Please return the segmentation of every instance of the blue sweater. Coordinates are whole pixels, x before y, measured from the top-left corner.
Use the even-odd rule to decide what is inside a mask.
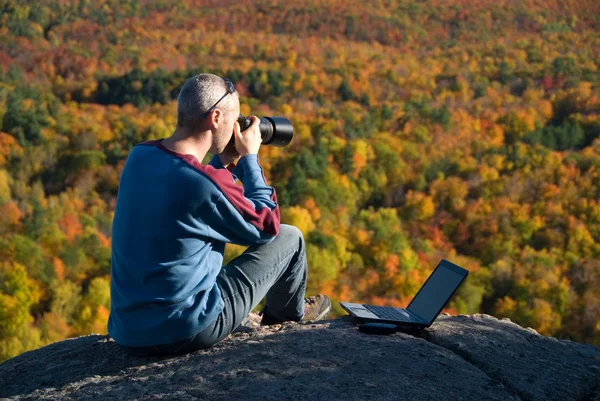
[[[222,266],[225,243],[233,243],[247,246],[271,242],[279,232],[280,216],[274,188],[268,185],[256,155],[246,155],[231,169],[224,168],[218,157],[214,156],[208,165],[202,165],[195,156],[177,153],[163,146],[160,139],[134,145],[127,159],[121,175],[112,229],[111,279],[110,284],[111,305],[107,331],[117,343],[127,346],[145,346],[171,343],[191,337],[204,329],[217,318],[225,305],[215,280]],[[237,178],[243,183],[243,187],[235,183]]]

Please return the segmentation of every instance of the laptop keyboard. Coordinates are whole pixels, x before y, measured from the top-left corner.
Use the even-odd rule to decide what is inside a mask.
[[[413,321],[410,317],[405,315],[392,307],[385,307],[381,306],[367,305],[363,304],[364,307],[371,312],[381,318],[386,319],[401,321],[407,322],[411,322]]]

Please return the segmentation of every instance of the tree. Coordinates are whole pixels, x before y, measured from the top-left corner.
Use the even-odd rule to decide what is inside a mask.
[[[64,280],[60,281],[56,280],[51,283],[50,287],[52,294],[50,305],[50,312],[57,315],[67,323],[65,324],[72,325],[75,321],[76,317],[76,313],[80,308],[82,298],[81,293],[81,288],[73,282],[69,280]]]
[[[340,85],[337,90],[339,95],[343,101],[352,101],[357,99],[357,95],[355,94],[346,77],[344,77]]]
[[[0,266],[0,362],[10,358],[30,349],[34,349],[41,345],[39,338],[39,333],[34,333],[31,325],[34,320],[30,313],[30,308],[40,300],[41,292],[39,285],[28,277],[25,267],[19,263],[3,262]],[[26,331],[32,331],[31,335],[26,335]]]
[[[38,88],[30,86],[17,86],[8,96],[6,102],[6,111],[2,123],[2,129],[15,137],[21,146],[32,145],[38,145],[45,142],[42,132],[43,128],[48,127],[51,123],[50,117],[57,115],[59,105],[57,100],[51,93],[45,92],[41,92]]]

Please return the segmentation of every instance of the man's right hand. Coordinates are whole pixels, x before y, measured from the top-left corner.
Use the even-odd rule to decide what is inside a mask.
[[[252,123],[245,131],[241,132],[239,123],[235,121],[234,126],[235,148],[242,157],[248,154],[258,154],[259,149],[262,142],[262,139],[259,127],[260,119],[255,116],[250,116]]]

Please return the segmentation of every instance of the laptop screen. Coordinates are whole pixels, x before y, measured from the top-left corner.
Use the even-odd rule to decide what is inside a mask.
[[[429,322],[433,320],[448,300],[464,278],[464,274],[460,274],[448,267],[442,262],[435,270],[410,304],[407,309]]]

